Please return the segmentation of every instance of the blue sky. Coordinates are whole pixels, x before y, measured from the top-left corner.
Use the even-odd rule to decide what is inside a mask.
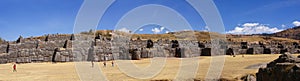
[[[46,34],[65,33],[69,34],[73,32],[73,28],[76,16],[81,6],[84,1],[82,0],[0,0],[0,37],[9,40],[16,40],[20,34],[24,37],[37,36],[45,35]],[[300,25],[300,17],[299,12],[300,4],[299,6],[300,0],[214,0],[215,3],[222,17],[225,26],[225,30],[227,33],[242,34],[265,33],[271,33],[281,31],[288,28]],[[139,0],[117,0],[113,5],[109,7],[107,12],[103,16],[97,28],[98,29],[108,29],[112,30],[122,16],[132,9],[143,5],[150,4],[157,4],[167,6],[173,9],[182,15],[190,24],[194,30],[206,30],[205,24],[201,18],[193,8],[186,2],[182,0],[147,0],[143,1]],[[170,31],[169,29],[155,25],[146,25],[142,28],[135,32],[140,33],[164,33]],[[155,10],[159,12],[159,9]]]

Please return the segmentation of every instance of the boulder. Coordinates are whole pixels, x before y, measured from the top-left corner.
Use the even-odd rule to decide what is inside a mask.
[[[266,68],[260,68],[258,72],[259,73],[256,73],[257,78],[256,76],[257,81],[300,81],[300,58],[297,58],[291,55],[291,54],[286,53],[281,55],[280,54],[279,58],[278,58],[273,61],[269,63],[268,63]]]

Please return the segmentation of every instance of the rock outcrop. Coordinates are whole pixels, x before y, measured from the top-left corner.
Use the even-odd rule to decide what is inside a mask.
[[[256,74],[257,78],[257,81],[300,81],[300,58],[295,57],[290,54],[284,54],[282,55],[281,55],[275,60],[269,63],[268,63],[266,68],[260,68],[258,73]]]

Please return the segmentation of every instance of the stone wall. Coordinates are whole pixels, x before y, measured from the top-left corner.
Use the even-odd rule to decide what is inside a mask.
[[[202,42],[204,41],[182,40],[167,40],[169,39],[150,40],[153,42],[149,42],[149,40],[133,39],[129,38],[129,36],[114,35],[112,38],[106,38],[100,35],[96,37],[89,35],[64,35],[55,34],[51,35],[47,35],[39,39],[27,38],[23,38],[17,39],[21,42],[9,42],[9,46],[7,43],[0,44],[0,63],[18,62],[19,63],[42,62],[58,62],[81,61],[88,61],[92,60],[97,61],[114,60],[119,59],[128,60],[145,58],[160,57],[177,57],[184,58],[202,56],[221,55],[225,55],[227,49],[231,49],[231,52],[228,54],[264,54],[262,53],[271,54],[276,54],[287,51],[293,53],[299,53],[299,46],[296,46],[297,44],[273,42],[274,43],[264,43],[242,42],[228,42],[220,40],[213,40],[212,43],[208,41]],[[215,46],[217,42],[220,46]],[[210,50],[213,48],[218,50]],[[9,52],[7,54],[7,47]]]

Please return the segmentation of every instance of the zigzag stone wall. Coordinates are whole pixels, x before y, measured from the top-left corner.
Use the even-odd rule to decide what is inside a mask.
[[[222,46],[214,46],[209,42],[201,42],[189,40],[152,40],[153,44],[151,46],[147,46],[149,42],[146,40],[133,40],[128,37],[124,36],[114,36],[111,38],[106,38],[100,36],[96,38],[94,36],[82,35],[62,35],[55,34],[51,35],[48,35],[42,39],[22,38],[21,37],[20,42],[12,42],[0,44],[0,63],[6,63],[15,62],[20,63],[43,62],[58,62],[81,61],[88,61],[92,60],[97,61],[114,60],[118,59],[129,60],[137,60],[142,58],[163,57],[186,57],[209,56],[213,54],[221,55],[226,53],[227,55],[238,54],[275,54],[287,52],[294,53],[299,53],[299,48],[298,43],[285,43],[273,42],[269,43],[267,42],[263,43],[249,42],[228,42],[220,40],[213,40]],[[219,49],[219,51],[213,50],[211,53],[211,48]],[[231,52],[226,50],[231,49]]]

